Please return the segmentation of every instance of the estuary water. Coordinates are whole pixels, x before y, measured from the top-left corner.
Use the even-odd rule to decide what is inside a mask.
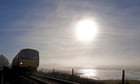
[[[78,69],[73,68],[75,69],[69,69],[71,68],[68,69],[64,68],[66,69],[62,68],[64,69],[60,68],[62,69],[55,69],[51,70],[53,69],[47,70],[45,70],[45,72],[48,71],[52,71],[50,72],[54,71],[58,71],[59,72],[72,74],[73,72],[74,75],[78,75],[78,76],[87,78],[91,79],[100,80],[121,80],[122,78],[122,70],[118,69],[92,69],[83,68],[81,69],[82,68]],[[125,70],[125,79],[128,80],[140,80],[140,70]]]
[[[81,70],[76,70],[77,74],[78,75],[82,77],[83,77],[99,80],[121,80],[122,78],[122,70],[107,70],[93,69],[79,69]],[[136,70],[125,70],[125,79],[132,80],[140,80],[140,71]]]

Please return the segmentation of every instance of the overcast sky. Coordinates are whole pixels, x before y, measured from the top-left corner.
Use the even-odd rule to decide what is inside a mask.
[[[139,62],[140,58],[140,1],[138,0],[0,0],[0,53],[3,54],[11,61],[16,54],[23,48],[32,48],[36,49],[40,51],[40,65],[58,65],[67,66],[90,67],[113,66],[140,66]],[[85,43],[77,41],[75,34],[75,24],[80,20],[87,18],[93,18],[98,25],[98,32],[95,38],[91,42]]]

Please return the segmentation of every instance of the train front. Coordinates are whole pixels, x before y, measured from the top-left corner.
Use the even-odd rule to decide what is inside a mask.
[[[19,67],[24,69],[28,69],[36,71],[38,66],[39,66],[39,52],[37,50],[29,49],[25,49],[21,51],[19,57]]]

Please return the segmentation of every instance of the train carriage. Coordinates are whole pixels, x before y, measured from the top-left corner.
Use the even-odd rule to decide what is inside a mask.
[[[39,66],[39,52],[37,50],[33,49],[22,49],[15,57],[13,60],[12,64],[12,68],[15,69],[16,69],[19,70],[17,69],[24,70],[31,70],[36,71],[38,66]]]

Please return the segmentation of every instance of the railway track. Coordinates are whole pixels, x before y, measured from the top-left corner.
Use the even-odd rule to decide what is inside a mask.
[[[31,80],[36,82],[36,84],[38,83],[39,84],[81,84],[79,83],[70,81],[62,79],[58,79],[58,78],[51,77],[37,73],[28,73],[30,72],[27,73],[22,75],[22,77],[27,79],[27,78]]]

